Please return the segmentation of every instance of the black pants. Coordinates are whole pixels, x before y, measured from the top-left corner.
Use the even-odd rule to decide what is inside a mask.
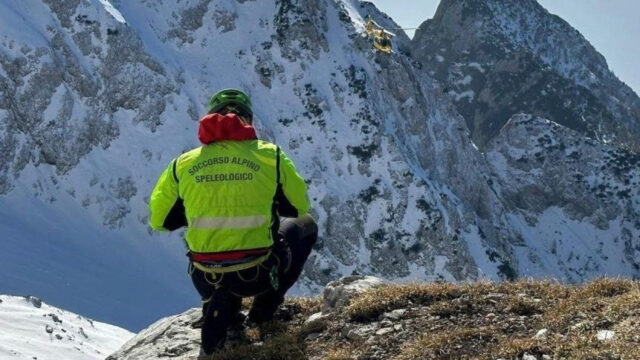
[[[313,246],[317,239],[318,232],[317,225],[311,216],[304,216],[299,218],[287,218],[282,221],[278,230],[279,238],[275,240],[271,256],[261,264],[245,270],[217,275],[216,278],[192,267],[192,280],[203,301],[203,315],[204,319],[201,336],[203,350],[207,354],[211,354],[224,345],[228,328],[238,316],[241,306],[241,298],[246,297],[255,297],[249,313],[249,320],[258,324],[272,319],[275,312],[279,306],[284,300],[284,296],[288,289],[292,287],[300,275]]]

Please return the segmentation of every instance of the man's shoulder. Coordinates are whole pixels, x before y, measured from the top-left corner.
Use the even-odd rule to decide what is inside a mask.
[[[255,144],[258,149],[264,150],[268,150],[275,151],[278,146],[278,145],[265,140],[263,140],[257,139],[259,140],[255,140]]]
[[[182,168],[183,166],[187,166],[196,159],[202,154],[203,148],[201,145],[200,147],[194,148],[188,151],[187,151],[176,157],[176,164],[178,168]]]
[[[190,159],[191,159],[200,155],[204,147],[200,146],[199,146],[183,153],[177,157],[178,161],[184,161]]]

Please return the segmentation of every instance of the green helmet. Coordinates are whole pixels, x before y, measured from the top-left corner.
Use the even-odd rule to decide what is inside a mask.
[[[249,117],[253,117],[252,106],[250,98],[242,91],[235,89],[224,89],[213,95],[209,101],[208,113],[214,113],[219,111],[230,104],[235,106],[245,114],[238,114],[240,115],[245,115]]]

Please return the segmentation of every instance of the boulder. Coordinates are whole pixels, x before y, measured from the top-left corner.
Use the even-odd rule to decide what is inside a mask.
[[[356,295],[371,289],[373,289],[381,286],[386,283],[381,279],[373,276],[355,275],[345,277],[327,284],[323,293],[323,313],[332,312],[337,310],[349,304],[350,300]]]
[[[195,359],[198,355],[200,348],[200,329],[195,329],[190,325],[201,317],[201,309],[197,308],[193,308],[182,314],[164,318],[158,321],[138,334],[126,343],[115,353],[109,356],[106,360],[145,359]]]

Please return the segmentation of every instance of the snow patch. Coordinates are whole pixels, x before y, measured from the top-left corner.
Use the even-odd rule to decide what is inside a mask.
[[[471,226],[472,229],[462,232],[462,236],[465,240],[470,253],[478,269],[479,273],[478,280],[483,279],[488,279],[497,281],[500,280],[498,264],[494,262],[492,262],[487,254],[487,250],[479,233],[479,229],[475,226]]]
[[[474,68],[480,72],[483,73],[485,72],[485,70],[482,66],[482,65],[476,62],[472,62],[467,64],[468,67]]]
[[[459,101],[463,99],[467,98],[469,102],[473,101],[475,97],[475,92],[472,90],[467,90],[459,93],[455,91],[451,90],[447,93],[454,97],[455,101]]]
[[[119,11],[107,0],[99,0],[100,2],[104,7],[107,12],[116,20],[121,23],[126,23],[125,19]]]
[[[473,79],[471,75],[466,75],[465,77],[456,81],[455,80],[455,84],[464,86],[469,85],[472,81]]]

